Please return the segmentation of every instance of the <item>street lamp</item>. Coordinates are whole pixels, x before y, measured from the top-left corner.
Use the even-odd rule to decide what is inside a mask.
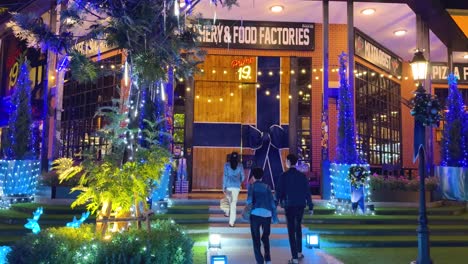
[[[431,264],[429,245],[429,233],[425,199],[425,175],[426,177],[424,144],[425,134],[425,125],[432,125],[431,118],[427,118],[427,108],[433,104],[425,103],[432,100],[431,95],[426,93],[422,84],[425,79],[427,74],[428,62],[421,51],[417,51],[410,63],[414,80],[419,83],[413,99],[414,106],[410,113],[415,117],[414,144],[414,150],[419,160],[418,173],[420,178],[419,213],[418,226],[417,230],[418,234],[418,253],[417,260],[411,263],[420,264]]]

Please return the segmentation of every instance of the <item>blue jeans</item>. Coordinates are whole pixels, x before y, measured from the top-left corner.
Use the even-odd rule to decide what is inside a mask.
[[[255,257],[257,264],[262,264],[266,261],[271,261],[270,248],[270,244],[269,239],[271,224],[271,217],[262,217],[254,215],[250,215],[250,226],[253,244],[254,252]],[[262,255],[261,250],[261,242],[263,243],[264,251],[264,256]],[[263,231],[260,238],[260,227]]]
[[[298,259],[298,252],[302,252],[302,228],[301,224],[304,212],[304,207],[286,207],[285,210],[289,240],[291,253],[293,259]]]

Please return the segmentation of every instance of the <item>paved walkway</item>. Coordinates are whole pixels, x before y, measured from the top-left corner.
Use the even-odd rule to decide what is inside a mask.
[[[254,256],[252,242],[250,232],[250,227],[246,224],[239,224],[234,228],[230,228],[226,225],[218,224],[209,228],[210,234],[221,234],[222,239],[221,240],[222,249],[213,249],[209,250],[207,258],[207,263],[211,263],[209,261],[212,255],[226,255],[228,259],[228,264],[256,264]],[[270,238],[270,248],[273,264],[286,264],[291,257],[286,227],[285,225],[276,225],[272,227]],[[300,264],[343,264],[343,263],[319,249],[309,249],[305,247],[305,241],[303,240],[303,248],[304,259],[300,260]],[[308,232],[308,228],[303,228],[303,232],[304,236]]]

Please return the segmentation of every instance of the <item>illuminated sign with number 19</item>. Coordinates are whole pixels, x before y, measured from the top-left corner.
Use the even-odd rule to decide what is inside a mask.
[[[238,72],[239,80],[248,80],[252,79],[251,75],[252,69],[251,71],[251,66],[247,65],[246,66],[240,67],[237,72]]]

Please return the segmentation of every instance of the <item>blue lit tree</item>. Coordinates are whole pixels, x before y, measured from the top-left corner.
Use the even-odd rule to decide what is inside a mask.
[[[24,61],[21,65],[18,79],[11,99],[10,112],[8,124],[8,130],[5,145],[6,143],[6,157],[11,160],[16,159],[24,159],[30,157],[31,153],[31,149],[34,145],[32,141],[33,137],[32,132],[31,95],[31,82],[29,76],[28,62]]]
[[[358,155],[356,150],[355,135],[354,113],[351,90],[346,77],[346,54],[342,53],[339,57],[339,61],[340,65],[339,69],[340,83],[338,103],[338,136],[336,160],[337,163],[355,164],[358,163]]]
[[[464,109],[464,103],[461,95],[457,88],[457,78],[451,73],[448,78],[449,88],[449,92],[446,104],[448,112],[446,114],[446,121],[444,126],[442,142],[441,155],[442,159],[441,164],[443,166],[458,167],[468,167],[468,155],[467,142],[468,138],[466,125],[466,115]]]

